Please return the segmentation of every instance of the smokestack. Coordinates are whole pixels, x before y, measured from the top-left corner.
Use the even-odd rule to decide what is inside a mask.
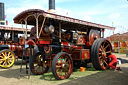
[[[55,0],[49,0],[49,8],[48,12],[55,13]]]
[[[55,10],[55,0],[49,0],[49,10]]]
[[[55,0],[49,0],[49,8],[48,12],[54,13],[55,11]],[[54,20],[50,18],[49,21],[49,25],[53,25],[54,21]]]
[[[0,2],[0,25],[4,25],[5,24],[5,20],[4,7],[4,3]]]

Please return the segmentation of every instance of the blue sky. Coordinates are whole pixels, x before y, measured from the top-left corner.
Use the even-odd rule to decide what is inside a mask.
[[[112,26],[112,22],[113,22],[113,26],[117,27],[116,28],[115,33],[119,33],[117,32],[123,33],[127,31],[128,31],[128,1],[126,0],[55,0],[56,4],[56,12],[59,14],[75,18],[79,19],[96,23],[105,25]],[[48,10],[48,0],[14,0],[1,0],[0,2],[6,3],[5,4],[5,8],[6,20],[8,20],[9,24],[10,25],[17,26],[19,26],[13,23],[13,18],[19,13],[27,9],[42,9],[46,11]],[[108,30],[106,30],[105,33],[105,37],[108,36],[110,36],[112,33],[112,31]]]

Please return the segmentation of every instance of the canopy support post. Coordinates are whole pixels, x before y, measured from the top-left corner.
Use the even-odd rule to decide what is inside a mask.
[[[25,20],[26,27],[25,38],[26,40],[27,38],[27,21]]]
[[[39,38],[38,31],[38,18],[36,18],[36,34],[37,40]]]
[[[39,34],[39,38],[40,37],[42,30],[43,29],[46,18],[45,16],[44,18],[41,29]]]
[[[59,42],[61,42],[61,23],[59,23],[59,39],[60,37]]]

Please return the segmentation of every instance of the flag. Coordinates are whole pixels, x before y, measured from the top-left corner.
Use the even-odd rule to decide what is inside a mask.
[[[6,16],[5,14],[4,18],[8,17]]]

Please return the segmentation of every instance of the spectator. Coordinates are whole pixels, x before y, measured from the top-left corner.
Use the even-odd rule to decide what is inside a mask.
[[[108,58],[112,59],[111,60],[109,64],[109,67],[113,69],[116,69],[117,61],[117,57],[116,56],[112,54],[113,55],[109,55]]]

